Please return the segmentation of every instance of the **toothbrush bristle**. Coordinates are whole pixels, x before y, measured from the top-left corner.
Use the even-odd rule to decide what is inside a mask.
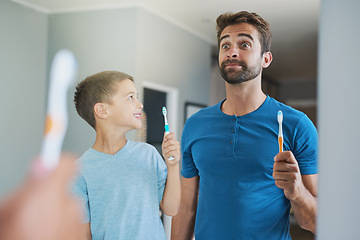
[[[164,105],[162,109],[163,115],[166,115],[167,113],[166,107]]]
[[[280,111],[279,109],[277,118],[279,122],[282,122],[283,118],[283,115],[281,109]]]
[[[50,80],[54,82],[58,82],[62,83],[62,86],[66,86],[70,85],[74,78],[74,76],[77,70],[77,63],[74,54],[70,51],[66,49],[61,49],[55,54],[53,62],[51,68],[50,76]]]

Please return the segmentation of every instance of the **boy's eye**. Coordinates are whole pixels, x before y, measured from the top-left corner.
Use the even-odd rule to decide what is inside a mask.
[[[129,96],[129,98],[127,99],[132,100],[133,98],[133,96]]]

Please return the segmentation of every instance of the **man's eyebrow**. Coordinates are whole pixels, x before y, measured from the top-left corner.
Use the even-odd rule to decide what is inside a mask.
[[[247,37],[251,39],[253,42],[254,40],[252,36],[248,34],[240,33],[239,35],[238,33],[238,37]]]
[[[219,42],[221,42],[223,39],[231,37],[229,35],[225,35],[221,37]]]
[[[253,37],[251,35],[243,33],[238,34],[238,37],[246,37],[252,40],[253,41],[254,41]],[[223,39],[227,38],[231,37],[229,36],[231,35],[225,35],[220,38],[220,43]]]

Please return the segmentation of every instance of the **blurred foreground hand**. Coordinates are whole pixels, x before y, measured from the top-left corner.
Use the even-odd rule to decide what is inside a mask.
[[[48,173],[41,172],[32,170],[24,183],[19,188],[0,203],[0,240],[68,240],[77,239],[80,233],[80,208],[77,201],[70,195],[70,184],[74,177],[76,168],[74,162],[76,157],[68,154],[62,154],[58,167],[54,170]]]

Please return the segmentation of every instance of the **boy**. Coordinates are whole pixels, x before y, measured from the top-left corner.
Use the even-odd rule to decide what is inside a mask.
[[[156,149],[147,143],[133,142],[126,139],[125,135],[128,131],[142,127],[141,117],[143,105],[138,101],[136,89],[131,76],[117,71],[104,71],[88,77],[77,85],[74,100],[78,114],[96,130],[96,139],[94,145],[78,160],[81,165],[80,173],[75,185],[74,192],[83,200],[85,210],[84,239],[106,239],[110,240],[121,239],[166,239],[159,213],[159,207],[167,215],[172,216],[177,213],[180,201],[180,179],[179,172],[180,146],[173,133],[163,137],[162,152],[165,159],[166,165]],[[174,160],[168,161],[170,156],[174,156]]]

